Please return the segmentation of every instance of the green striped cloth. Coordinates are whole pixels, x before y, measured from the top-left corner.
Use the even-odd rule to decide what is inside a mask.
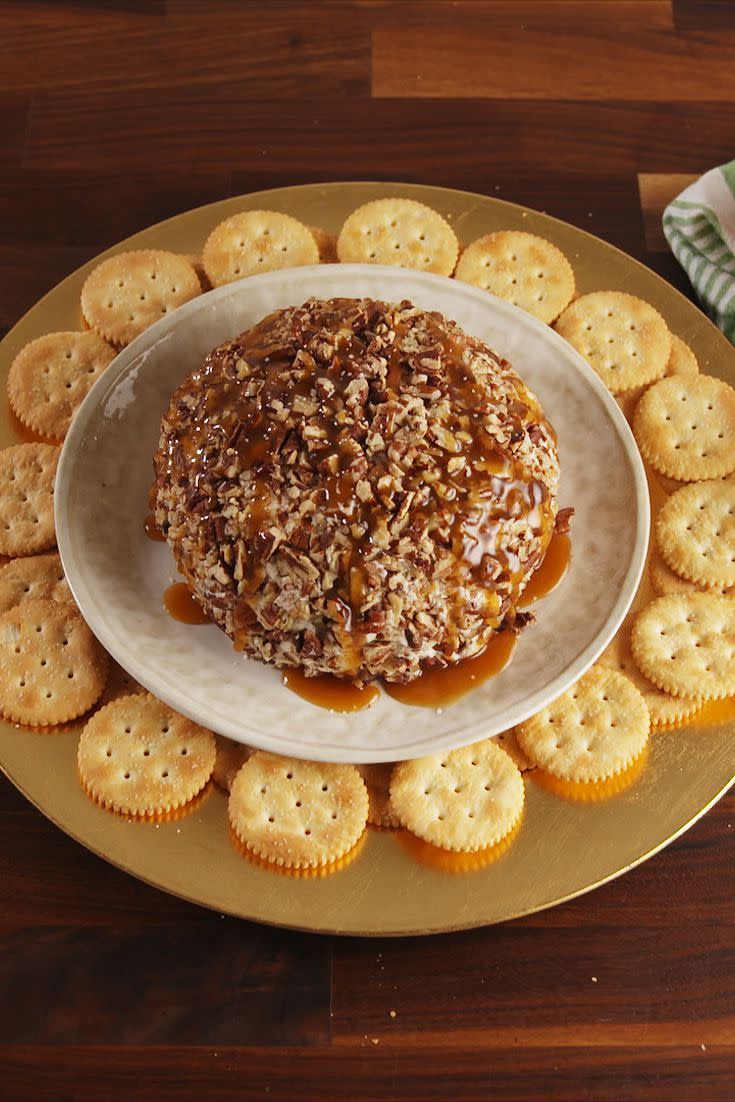
[[[735,344],[735,160],[708,172],[687,188],[666,207],[663,217],[663,230],[671,248],[688,275],[696,294],[704,309],[731,342]]]

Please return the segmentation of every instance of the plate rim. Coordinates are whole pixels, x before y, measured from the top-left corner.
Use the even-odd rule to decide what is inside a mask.
[[[84,542],[74,523],[75,505],[72,499],[75,473],[84,462],[84,441],[91,435],[96,438],[104,431],[103,406],[136,371],[151,351],[165,346],[166,338],[183,324],[216,310],[220,301],[247,298],[250,289],[278,287],[283,279],[282,270],[253,275],[224,285],[193,299],[150,326],[117,355],[112,364],[94,384],[73,421],[62,447],[55,483],[57,542],[69,586],[91,630],[114,658],[146,688],[189,719],[235,741],[273,752],[309,760],[354,763],[399,761],[446,751],[472,743],[487,730],[481,717],[459,726],[447,740],[419,735],[412,742],[392,748],[325,744],[311,747],[248,724],[247,717],[237,720],[217,715],[212,722],[203,696],[197,702],[172,679],[164,682],[152,675],[132,647],[117,636],[114,617],[105,616],[94,596],[94,589],[76,557],[84,553]],[[616,633],[633,601],[645,567],[650,528],[650,506],[647,479],[642,459],[627,421],[611,393],[583,357],[549,326],[510,303],[469,284],[448,277],[391,266],[364,264],[339,264],[346,283],[364,277],[386,281],[386,297],[412,296],[411,288],[452,289],[452,295],[474,302],[483,312],[509,319],[514,328],[537,333],[546,347],[556,347],[590,391],[601,401],[631,474],[635,499],[635,538],[629,552],[629,566],[619,584],[616,601],[594,638],[544,687],[525,695],[494,721],[489,738],[521,722],[555,700],[589,669]],[[309,265],[287,270],[308,297],[308,287],[334,276],[325,265]]]

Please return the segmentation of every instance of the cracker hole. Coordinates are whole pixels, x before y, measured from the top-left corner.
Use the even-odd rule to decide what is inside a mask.
[[[125,772],[124,777],[125,780],[130,779],[131,774],[129,773],[131,772]]]
[[[299,800],[298,799],[295,803],[295,805],[297,808],[302,806],[302,802]]]
[[[331,815],[331,819],[334,820],[338,819],[337,818],[337,812],[333,812]]]
[[[47,661],[46,659],[42,659],[40,664],[41,664],[42,667],[45,667],[47,665]]]
[[[169,727],[168,725],[164,725],[163,727],[162,725],[161,732],[164,733],[168,733],[169,731]]]
[[[131,728],[132,727],[128,726],[124,728],[125,733],[127,734],[131,733]]]
[[[324,792],[326,792],[328,791],[328,787],[325,783],[325,785],[323,785],[321,790]]]
[[[273,816],[269,816],[268,818],[268,822],[271,823],[275,822],[274,821],[274,817]]]
[[[161,777],[165,779],[166,778],[170,775],[169,774],[167,770],[163,770],[161,774]]]
[[[111,757],[112,756],[112,752],[111,748],[108,748],[106,751],[106,755],[107,757]]]
[[[291,772],[287,772],[285,775],[287,780],[293,779],[293,773]]]
[[[143,752],[143,756],[147,758],[150,754],[150,750],[149,749],[145,749]]]
[[[311,829],[309,828],[305,828],[304,833],[305,836],[309,836],[311,833]]]
[[[188,750],[185,746],[184,748],[182,748],[180,752],[181,756],[185,756],[188,754]]]

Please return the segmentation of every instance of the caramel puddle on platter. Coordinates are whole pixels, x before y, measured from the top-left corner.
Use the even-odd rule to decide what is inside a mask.
[[[144,521],[144,530],[147,536],[152,540],[158,542],[165,542],[165,536],[157,525],[153,514],[149,514]]]
[[[163,600],[164,606],[171,617],[180,622],[193,625],[203,624],[209,622],[208,616],[189,587],[185,582],[178,582],[171,585],[165,590]]]
[[[329,675],[319,675],[315,677],[307,677],[299,670],[290,668],[283,671],[282,680],[285,687],[313,704],[333,711],[346,712],[354,712],[362,710],[370,706],[379,694],[378,688],[372,684],[361,688],[349,681]]]
[[[508,665],[516,644],[516,637],[511,631],[504,631],[493,636],[484,651],[479,655],[445,667],[437,667],[426,670],[419,678],[408,684],[384,683],[385,693],[405,704],[431,708],[442,708],[453,703],[491,677],[496,676]]]
[[[524,590],[518,603],[518,608],[524,608],[549,594],[560,584],[568,569],[571,558],[571,541],[568,535],[564,534],[554,533],[549,543],[546,554],[540,565],[533,574]]]

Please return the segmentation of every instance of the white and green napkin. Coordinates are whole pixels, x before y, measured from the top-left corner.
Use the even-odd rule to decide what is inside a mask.
[[[673,252],[687,273],[697,296],[704,309],[731,342],[735,343],[735,160],[707,172],[667,206],[663,216],[663,230]]]

